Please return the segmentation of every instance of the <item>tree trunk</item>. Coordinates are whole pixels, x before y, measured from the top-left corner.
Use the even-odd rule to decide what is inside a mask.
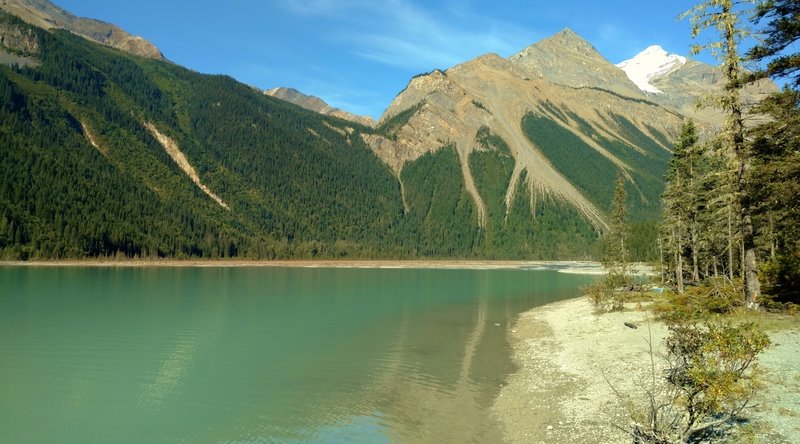
[[[732,251],[733,245],[732,218],[731,212],[732,212],[730,205],[728,207],[728,264],[728,268],[729,278],[732,282],[734,278],[734,265],[733,258],[734,260],[733,249]]]
[[[741,78],[742,74],[737,51],[737,40],[733,22],[724,28],[726,56],[726,88],[729,94],[730,119],[733,147],[738,164],[738,175],[739,219],[744,252],[743,262],[743,275],[745,290],[745,305],[754,309],[760,296],[760,284],[758,274],[755,251],[754,231],[751,216],[750,199],[747,181],[748,154],[746,151],[740,92],[742,85]],[[734,17],[732,2],[723,2],[722,6],[724,15]]]
[[[758,272],[752,221],[748,211],[743,217],[743,237],[744,257],[743,256],[744,265],[745,304],[749,308],[757,308],[760,297],[760,282]]]
[[[667,270],[664,264],[664,257],[661,239],[659,236],[658,245],[661,268],[661,283],[663,286],[664,282],[664,278]]]
[[[698,258],[697,243],[696,229],[695,224],[693,224],[692,231],[692,267],[693,265],[692,274],[693,279],[696,283],[700,281],[699,272]]]
[[[683,245],[680,236],[676,235],[675,229],[673,226],[672,233],[672,241],[674,244],[674,249],[673,256],[674,254],[675,276],[677,289],[680,294],[682,294],[684,290],[682,273],[683,269],[682,256],[682,247]]]
[[[770,257],[774,262],[776,255],[776,236],[774,230],[774,224],[772,212],[769,212],[769,221],[770,243]]]
[[[741,110],[737,105],[732,108],[734,119],[734,146],[739,164],[738,171],[738,188],[740,212],[740,224],[744,254],[742,260],[743,275],[745,290],[745,305],[749,308],[756,308],[760,295],[760,283],[758,273],[755,248],[754,229],[751,216],[751,205],[747,182],[747,159],[745,151]]]

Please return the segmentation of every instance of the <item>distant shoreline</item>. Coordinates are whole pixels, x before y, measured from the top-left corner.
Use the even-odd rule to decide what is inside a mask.
[[[76,259],[77,260],[27,261],[0,261],[0,267],[53,267],[132,268],[179,268],[183,267],[210,268],[342,268],[378,269],[481,270],[548,270],[562,273],[592,275],[603,275],[606,271],[599,262],[591,261],[503,261],[481,260],[312,260],[231,260],[211,259],[207,260],[195,259],[179,260],[175,259],[161,260],[120,260]],[[631,273],[639,276],[656,275],[657,271],[653,266],[643,263],[636,263],[631,268]]]
[[[293,268],[396,268],[419,269],[543,269],[585,270],[589,274],[603,273],[600,262],[588,261],[503,261],[481,260],[273,260],[200,260],[196,259],[182,260],[118,260],[81,259],[69,260],[0,261],[0,266],[43,267],[270,267]]]
[[[176,268],[185,267],[208,268],[327,268],[354,269],[426,269],[449,270],[548,270],[571,274],[604,275],[606,271],[598,261],[535,261],[471,260],[274,260],[173,260],[110,260],[86,259],[84,260],[72,260],[0,261],[0,267],[81,267],[104,268]],[[632,266],[631,273],[639,275],[656,275],[655,268],[647,264],[639,263]]]

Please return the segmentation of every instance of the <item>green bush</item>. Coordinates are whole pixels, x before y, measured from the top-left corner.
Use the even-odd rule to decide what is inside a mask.
[[[633,285],[633,279],[629,274],[622,272],[609,272],[602,280],[590,286],[584,288],[583,292],[589,299],[595,308],[596,312],[601,313],[616,311],[620,311],[624,309],[624,304],[631,293],[631,289]]]
[[[713,315],[729,313],[743,304],[743,292],[740,280],[731,281],[726,278],[708,278],[699,286],[688,287],[683,294],[670,293],[665,301],[656,305],[654,309],[659,318],[670,323],[694,322],[700,320],[706,319]]]
[[[707,442],[729,438],[728,427],[736,421],[749,403],[754,392],[759,386],[756,357],[770,345],[768,336],[751,323],[734,326],[728,322],[707,322],[700,324],[686,324],[670,326],[670,335],[665,339],[668,363],[662,387],[651,387],[647,406],[632,415],[634,422],[629,431],[636,443],[664,444],[702,441]]]

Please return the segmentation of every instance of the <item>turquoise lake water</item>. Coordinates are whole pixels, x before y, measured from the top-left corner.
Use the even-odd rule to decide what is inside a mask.
[[[224,267],[0,267],[0,443],[263,443],[500,442],[501,430],[488,411],[508,375],[514,371],[506,335],[518,313],[542,304],[575,296],[594,277],[538,270],[477,270]]]

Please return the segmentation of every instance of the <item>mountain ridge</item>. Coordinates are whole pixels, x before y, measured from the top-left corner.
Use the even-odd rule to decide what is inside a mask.
[[[556,167],[523,129],[523,122],[528,115],[545,118],[574,135],[575,139],[619,169],[636,189],[632,174],[633,166],[597,141],[601,139],[627,145],[636,152],[636,142],[614,120],[617,116],[634,125],[641,134],[649,134],[661,152],[647,154],[661,157],[669,151],[665,139],[674,135],[681,118],[644,99],[623,72],[601,57],[591,45],[570,30],[565,30],[506,59],[494,54],[486,54],[443,71],[438,70],[413,78],[405,89],[392,101],[379,123],[379,129],[405,113],[410,113],[401,125],[391,129],[388,137],[380,135],[364,135],[367,142],[400,178],[405,165],[451,144],[456,148],[465,186],[477,209],[478,227],[486,228],[488,203],[479,191],[470,167],[470,156],[479,150],[478,135],[484,127],[507,144],[514,159],[514,168],[505,186],[503,202],[507,213],[518,192],[526,192],[531,203],[545,197],[569,203],[601,230],[606,228],[605,203],[590,199],[569,180],[563,171]],[[597,76],[589,78],[590,82],[564,86],[562,77],[557,84],[548,79],[565,66],[574,65],[577,59],[598,60],[604,70],[627,87],[604,93]],[[576,48],[566,62],[556,62],[556,54],[540,55],[547,50],[558,50],[565,47]],[[655,123],[657,130],[645,125],[643,117],[656,116],[655,122],[670,122],[665,124]],[[644,201],[658,200],[659,195],[651,192],[646,197],[638,193]],[[609,107],[614,103],[616,113],[599,114],[599,110]],[[580,125],[602,128],[598,131],[581,130]],[[532,63],[536,56],[554,62]],[[526,178],[523,186],[518,185],[521,177]]]
[[[10,130],[0,135],[0,256],[14,258],[107,257],[388,258],[594,259],[607,224],[616,176],[623,176],[634,226],[631,247],[635,258],[653,258],[653,238],[665,171],[682,116],[643,93],[616,67],[569,29],[508,58],[489,53],[449,68],[413,77],[373,128],[293,105],[226,77],[199,74],[170,63],[134,56],[57,29],[44,30],[1,15],[0,22],[19,45],[34,44],[36,64],[0,64],[0,118]],[[330,111],[324,102],[289,90],[282,90],[323,112]],[[573,78],[559,76],[560,71],[578,66]]]
[[[366,126],[373,127],[378,123],[371,117],[358,115],[333,107],[321,99],[315,96],[305,94],[293,88],[283,87],[276,87],[265,91],[264,94],[295,104],[312,111],[325,115],[329,115],[337,117]]]
[[[112,24],[95,19],[79,17],[69,12],[47,0],[4,0],[0,5],[0,9],[16,16],[29,23],[45,29],[58,28],[68,30],[98,43],[116,48],[143,57],[161,60],[167,60],[158,48],[150,42],[139,36],[133,35]]]
[[[601,87],[634,98],[642,97],[642,93],[625,74],[606,59],[587,41],[569,28],[565,29],[536,43],[509,57],[510,60],[533,75],[561,85],[576,87]]]

